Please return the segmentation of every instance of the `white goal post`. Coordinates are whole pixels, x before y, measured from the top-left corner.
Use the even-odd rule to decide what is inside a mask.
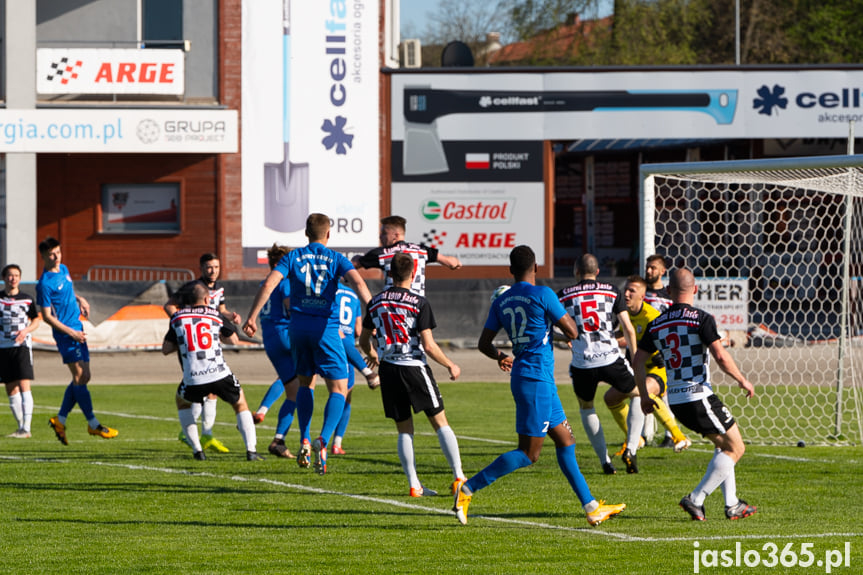
[[[698,279],[717,278],[737,287],[742,301],[735,302],[747,317],[736,316],[739,325],[718,325],[725,332],[732,356],[757,390],[754,398],[747,401],[735,384],[714,365],[711,373],[718,393],[740,423],[745,440],[764,444],[833,443],[863,443],[861,416],[861,376],[863,372],[863,156],[830,156],[780,159],[641,165],[641,220],[640,262],[654,252],[664,255],[670,269],[687,266]]]

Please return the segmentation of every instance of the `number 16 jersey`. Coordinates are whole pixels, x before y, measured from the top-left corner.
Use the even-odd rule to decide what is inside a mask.
[[[170,321],[171,328],[166,339],[178,345],[183,371],[183,383],[188,386],[200,385],[217,381],[231,374],[230,369],[225,362],[219,337],[223,327],[223,321],[218,311],[205,306],[183,308],[174,313]]]

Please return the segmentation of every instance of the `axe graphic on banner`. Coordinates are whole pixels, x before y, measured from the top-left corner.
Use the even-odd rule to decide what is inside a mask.
[[[289,156],[290,122],[290,74],[291,70],[290,23],[290,9],[289,0],[283,0],[283,130],[284,154],[282,163],[264,163],[264,192],[265,214],[264,223],[267,228],[280,232],[291,232],[303,230],[309,213],[309,163],[294,164],[290,162]]]
[[[714,90],[692,91],[669,90],[631,91],[563,91],[533,92],[481,90],[448,90],[432,89],[427,86],[406,86],[404,90],[403,110],[405,121],[405,130],[403,156],[403,174],[408,175],[434,174],[448,171],[448,163],[437,131],[436,118],[454,114],[582,112],[637,111],[693,111],[709,114],[720,125],[731,124],[736,110],[737,90]]]

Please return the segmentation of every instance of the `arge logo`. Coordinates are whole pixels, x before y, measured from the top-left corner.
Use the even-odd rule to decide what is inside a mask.
[[[758,109],[758,113],[771,116],[774,108],[786,109],[788,103],[788,99],[784,97],[785,88],[775,84],[771,90],[767,85],[763,85],[757,90],[758,98],[753,99],[753,108]]]
[[[424,218],[428,220],[435,220],[439,218],[441,214],[441,208],[439,203],[430,199],[423,204],[421,212]]]
[[[423,234],[423,244],[433,248],[438,248],[442,247],[447,234],[446,231],[434,229],[431,229],[424,233]]]
[[[60,80],[60,84],[67,85],[70,80],[75,80],[79,77],[77,70],[81,68],[83,64],[82,60],[77,60],[73,63],[70,63],[67,57],[62,57],[59,62],[52,62],[50,66],[50,72],[46,78],[51,83],[55,78]]]
[[[145,144],[152,144],[159,140],[160,132],[160,128],[157,122],[151,119],[144,119],[137,125],[136,134],[140,141]]]

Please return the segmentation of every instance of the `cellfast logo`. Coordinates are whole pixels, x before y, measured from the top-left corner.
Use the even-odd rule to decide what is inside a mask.
[[[792,101],[797,108],[808,110],[820,110],[826,112],[841,110],[855,114],[863,113],[863,99],[860,88],[842,88],[837,91],[811,92],[804,91],[794,95],[788,94],[786,98],[786,87],[776,84],[771,87],[763,84],[757,91],[757,96],[753,101],[753,107],[760,114],[771,116],[779,114],[779,110],[786,110]]]
[[[532,96],[528,97],[522,96],[506,96],[502,97],[480,96],[478,103],[481,108],[502,107],[502,106],[515,107],[538,107],[541,102],[541,96]]]
[[[329,88],[328,99],[336,113],[346,102],[348,96],[345,83],[348,71],[345,59],[346,49],[346,26],[347,6],[345,2],[337,0],[331,0],[329,12],[331,17],[325,21],[325,54],[332,57],[329,63],[330,78],[332,82]],[[337,155],[346,155],[348,148],[352,148],[353,135],[346,133],[347,118],[337,113],[332,119],[325,117],[320,129],[326,134],[321,142],[328,151],[334,149]]]

